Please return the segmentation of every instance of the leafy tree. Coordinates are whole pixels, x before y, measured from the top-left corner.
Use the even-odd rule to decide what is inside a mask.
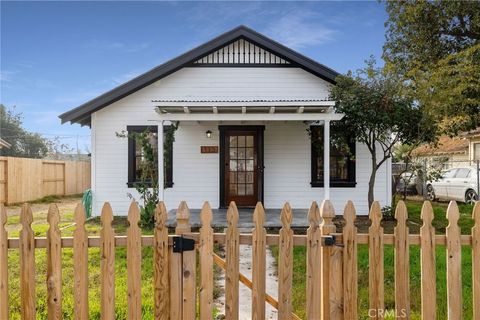
[[[418,70],[415,74],[415,82],[418,101],[424,105],[426,110],[435,121],[439,123],[440,128],[446,133],[451,135],[455,135],[460,131],[465,131],[475,128],[480,125],[480,44],[448,56],[437,63],[435,67],[428,71],[424,71]]]
[[[397,73],[406,80],[417,102],[425,106],[425,111],[439,121],[444,132],[455,135],[459,130],[468,130],[480,125],[480,1],[420,1],[408,0],[406,1],[386,1],[386,9],[389,16],[386,25],[387,31],[383,57],[389,70]]]
[[[22,113],[15,113],[15,108],[7,109],[4,105],[0,104],[0,137],[12,145],[10,148],[4,148],[0,149],[0,155],[7,156],[33,158],[43,158],[48,152],[48,147],[47,140],[36,133],[29,132],[22,127]]]
[[[403,83],[395,76],[376,67],[375,62],[372,58],[367,63],[366,67],[355,74],[350,73],[336,77],[337,84],[332,90],[332,100],[336,101],[336,111],[346,114],[341,123],[345,133],[354,135],[358,141],[365,144],[370,153],[372,170],[370,176],[368,187],[368,200],[370,207],[374,200],[374,188],[376,175],[380,167],[392,156],[394,146],[400,143],[415,145],[425,141],[431,141],[435,139],[436,129],[432,122],[425,118],[424,112],[404,90]]]

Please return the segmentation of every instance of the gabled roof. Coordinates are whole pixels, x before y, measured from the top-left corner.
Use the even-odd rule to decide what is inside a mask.
[[[296,66],[305,70],[335,85],[335,79],[339,73],[271,39],[245,26],[239,26],[155,68],[77,107],[60,115],[59,117],[63,123],[67,122],[76,123],[83,125],[90,125],[91,114],[175,72],[185,66],[189,65],[219,49],[239,39],[245,39],[259,47],[272,53]]]
[[[436,145],[432,144],[424,144],[413,150],[412,154],[418,156],[425,156],[457,154],[467,154],[469,146],[469,142],[467,139],[459,138],[451,138],[447,136],[442,136]]]

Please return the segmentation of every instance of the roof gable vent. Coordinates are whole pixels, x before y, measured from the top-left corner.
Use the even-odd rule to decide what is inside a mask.
[[[288,65],[291,63],[283,59],[271,52],[260,47],[245,39],[241,38],[193,62],[193,66],[208,65],[223,65],[227,64],[229,65],[233,64],[252,65]]]

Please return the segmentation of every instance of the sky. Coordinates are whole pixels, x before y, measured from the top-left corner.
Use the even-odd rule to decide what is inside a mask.
[[[198,45],[241,24],[245,25],[341,73],[364,67],[364,61],[373,55],[380,61],[385,37],[384,23],[387,18],[384,5],[376,1],[332,2],[249,2],[245,1],[199,2],[73,2],[11,2],[1,1],[0,102],[8,107],[14,107],[24,115],[24,125],[28,130],[37,132],[48,138],[59,136],[63,142],[87,152],[90,146],[90,129],[76,124],[61,124],[58,115],[73,108]]]

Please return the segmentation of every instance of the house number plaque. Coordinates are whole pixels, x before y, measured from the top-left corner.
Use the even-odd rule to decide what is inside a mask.
[[[218,146],[201,146],[201,152],[202,154],[207,153],[216,153],[220,152],[218,150]]]

